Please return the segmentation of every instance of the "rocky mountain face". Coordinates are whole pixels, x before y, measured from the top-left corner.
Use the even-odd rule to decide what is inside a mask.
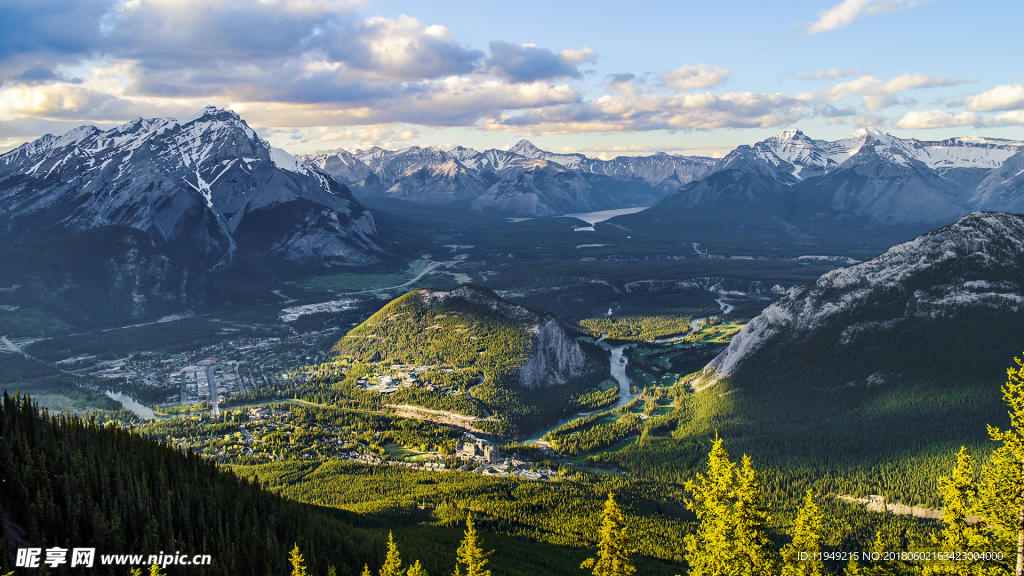
[[[105,132],[87,125],[60,136],[47,135],[0,156],[0,243],[21,243],[111,225],[133,227],[150,235],[159,249],[178,260],[207,269],[221,269],[239,265],[307,267],[325,267],[368,264],[378,260],[383,251],[379,231],[372,217],[339,182],[265,142],[234,112],[208,107],[189,119],[138,119]]]
[[[297,157],[302,161],[324,171],[351,188],[357,197],[384,196],[426,204],[447,204],[468,203],[476,209],[498,211],[521,215],[559,215],[568,213],[651,205],[680,186],[706,174],[714,164],[713,159],[660,154],[644,157],[620,157],[607,161],[587,157],[581,154],[560,154],[543,151],[524,139],[507,151],[494,149],[481,152],[462,147],[447,150],[415,147],[391,152],[377,147],[352,153],[339,148]]]
[[[264,301],[276,301],[277,297],[264,289],[172,260],[157,249],[154,240],[144,232],[124,226],[107,226],[32,243],[0,245],[0,334],[48,335],[70,328],[79,329],[154,321],[168,316],[188,316],[233,306],[251,305]]]
[[[716,164],[709,175],[689,183],[668,196],[650,210],[621,218],[616,221],[632,229],[665,227],[690,228],[711,220],[723,228],[775,230],[779,234],[820,236],[822,232],[844,229],[855,235],[869,229],[901,227],[919,233],[979,209],[1007,211],[1019,210],[1018,171],[1012,168],[1024,164],[1024,142],[968,137],[932,142],[899,139],[869,127],[835,142],[812,139],[796,129],[787,131],[752,146],[740,146]]]
[[[519,324],[529,340],[529,352],[524,362],[518,362],[516,366],[511,366],[515,383],[528,389],[554,385],[564,385],[572,379],[601,370],[602,366],[584,352],[577,341],[570,337],[555,317],[539,313],[522,306],[504,300],[489,290],[477,286],[467,285],[448,291],[419,291],[418,295],[427,308],[443,307],[449,314],[452,309],[463,310],[483,324],[489,321],[488,316]],[[486,316],[479,314],[486,311]]]
[[[1024,215],[975,211],[953,224],[894,247],[874,259],[825,274],[813,284],[792,289],[742,329],[725,350],[705,368],[698,386],[707,386],[725,377],[743,382],[764,381],[796,381],[819,388],[867,386],[926,378],[941,380],[957,373],[968,377],[987,366],[998,369],[1019,352],[1024,314]]]

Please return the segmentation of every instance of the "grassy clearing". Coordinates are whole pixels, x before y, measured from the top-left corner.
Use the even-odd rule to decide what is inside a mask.
[[[731,321],[706,327],[697,334],[699,338],[695,343],[703,343],[726,344],[730,342],[732,338],[746,323]]]
[[[609,447],[599,450],[587,455],[613,453],[618,452],[632,445],[639,438],[636,436],[631,436]]]
[[[422,453],[418,451],[415,451],[398,444],[389,444],[384,447],[385,455],[395,459],[404,459],[419,455]]]

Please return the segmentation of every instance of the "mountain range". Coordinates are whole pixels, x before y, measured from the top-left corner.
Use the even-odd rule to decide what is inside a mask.
[[[898,138],[867,127],[839,141],[813,140],[798,130],[789,130],[751,146],[740,146],[717,163],[708,176],[687,184],[644,212],[616,218],[610,222],[631,230],[658,233],[688,232],[712,228],[725,234],[756,233],[762,237],[815,238],[846,236],[856,241],[868,231],[889,245],[891,236],[904,239],[952,222],[973,210],[1018,211],[1024,204],[1024,142],[976,137],[966,137],[930,142]]]
[[[815,140],[794,129],[755,144],[740,146],[720,160],[664,154],[607,160],[543,151],[524,139],[510,149],[432,148],[333,150],[295,157],[263,140],[235,112],[208,107],[188,119],[137,119],[106,131],[86,125],[59,136],[46,135],[0,156],[0,243],[25,243],[110,225],[131,227],[147,233],[160,251],[178,261],[204,269],[314,269],[375,264],[394,255],[408,239],[396,228],[416,229],[407,222],[374,216],[357,198],[381,197],[524,216],[540,216],[648,206],[652,208],[615,218],[600,226],[617,226],[629,233],[713,244],[716,237],[756,252],[776,252],[783,246],[834,243],[838,251],[855,249],[873,254],[897,242],[951,222],[973,210],[1024,211],[1024,142],[967,136],[934,142],[898,138],[869,127],[838,141]]]
[[[209,270],[247,264],[256,267],[323,267],[370,264],[379,261],[387,241],[369,212],[338,182],[263,140],[235,112],[209,107],[182,122],[172,118],[138,119],[105,131],[86,125],[61,136],[46,135],[0,156],[0,243],[23,243],[110,225],[127,226],[148,233],[160,250],[179,261]]]
[[[322,170],[349,187],[357,197],[388,197],[426,204],[464,204],[479,210],[494,210],[518,215],[541,216],[651,205],[669,193],[709,172],[716,161],[709,158],[672,155],[663,153],[642,157],[619,157],[608,161],[590,158],[578,153],[562,154],[543,151],[527,140],[522,140],[508,150],[491,149],[482,152],[461,146],[450,149],[412,147],[392,152],[378,147],[353,152],[337,149],[297,156],[301,161]]]

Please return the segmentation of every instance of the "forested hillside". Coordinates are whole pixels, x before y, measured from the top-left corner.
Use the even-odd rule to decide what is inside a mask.
[[[62,416],[52,417],[38,411],[27,397],[5,395],[0,413],[0,476],[0,499],[5,537],[0,570],[11,569],[17,547],[96,547],[97,565],[90,574],[126,575],[127,567],[99,566],[99,554],[155,554],[165,551],[212,555],[211,566],[167,567],[167,574],[254,576],[289,573],[288,554],[296,542],[307,552],[307,565],[313,574],[326,574],[329,564],[341,575],[359,575],[365,562],[376,566],[383,557],[383,544],[373,536],[349,525],[356,515],[299,504],[264,491],[258,484],[217,468],[213,462],[143,437],[133,431]],[[66,565],[50,573],[83,573]]]
[[[420,395],[442,395],[466,397],[477,400],[492,418],[480,424],[490,430],[509,435],[528,431],[559,416],[561,408],[570,396],[595,387],[605,373],[603,353],[591,345],[573,339],[553,316],[505,301],[488,289],[467,285],[451,291],[413,291],[393,301],[338,341],[333,350],[340,358],[356,362],[339,384],[353,384],[356,376],[366,376],[370,385],[375,374],[387,372],[397,365],[419,367],[426,372],[418,389]],[[403,390],[398,395],[422,405],[424,399],[410,398],[410,392]]]

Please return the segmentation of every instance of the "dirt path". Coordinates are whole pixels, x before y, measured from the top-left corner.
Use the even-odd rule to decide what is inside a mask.
[[[942,515],[942,510],[913,506],[907,506],[897,502],[887,502],[884,497],[876,495],[871,495],[867,498],[859,498],[848,495],[838,495],[833,498],[852,504],[861,505],[865,506],[868,510],[876,512],[886,512],[897,515],[911,515],[918,518],[935,519],[941,519]],[[978,522],[979,518],[969,517],[966,520],[970,523]]]
[[[417,406],[407,405],[397,405],[385,404],[384,406],[395,410],[396,415],[407,418],[422,420],[455,427],[477,434],[489,435],[490,433],[475,427],[471,424],[484,420],[477,417],[464,415],[450,412],[429,409]]]

